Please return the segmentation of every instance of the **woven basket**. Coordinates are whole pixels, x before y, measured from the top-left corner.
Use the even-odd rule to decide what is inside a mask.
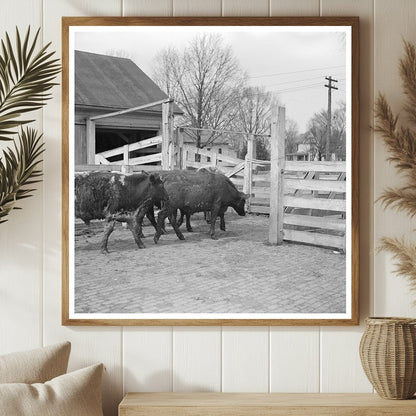
[[[384,398],[391,399],[405,399],[412,398],[416,391],[416,320],[405,318],[383,318],[371,317],[366,319],[366,328],[360,343],[360,357],[363,368],[369,380],[379,395]]]

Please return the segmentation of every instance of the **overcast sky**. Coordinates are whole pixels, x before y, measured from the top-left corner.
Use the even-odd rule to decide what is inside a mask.
[[[263,86],[272,91],[277,92],[280,100],[286,107],[286,116],[297,122],[300,132],[305,132],[308,121],[314,113],[327,108],[328,89],[324,87],[326,82],[324,78],[330,75],[339,81],[336,85],[339,89],[332,92],[334,109],[339,101],[346,101],[346,51],[345,36],[340,32],[335,32],[327,28],[313,28],[308,30],[290,29],[262,28],[241,29],[235,27],[221,31],[225,44],[231,46],[241,66],[248,73],[250,85]],[[175,46],[179,50],[185,47],[189,40],[202,31],[216,31],[216,28],[201,27],[200,32],[196,27],[130,28],[78,28],[74,36],[74,49],[104,54],[112,50],[123,50],[146,73],[151,76],[154,57],[160,50],[168,46]]]

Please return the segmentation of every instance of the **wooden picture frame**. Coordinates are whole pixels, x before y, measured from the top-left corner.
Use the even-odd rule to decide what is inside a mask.
[[[204,17],[65,17],[62,20],[62,62],[63,66],[62,81],[62,211],[62,325],[161,325],[301,325],[358,325],[359,319],[359,127],[359,17],[232,17],[226,18]],[[322,40],[340,33],[341,50],[340,55],[345,57],[344,69],[339,71],[340,83],[328,73],[316,82],[322,83],[320,93],[330,96],[339,85],[346,109],[339,113],[340,120],[345,116],[337,143],[337,150],[329,150],[334,144],[334,129],[328,121],[335,118],[329,107],[326,113],[326,124],[328,143],[326,150],[317,150],[319,146],[323,146],[324,133],[320,133],[318,144],[312,141],[314,136],[308,136],[306,131],[301,142],[297,144],[297,150],[283,157],[286,143],[282,138],[286,136],[284,106],[275,105],[271,119],[271,126],[267,134],[252,134],[248,131],[239,132],[235,129],[230,132],[225,129],[221,130],[216,137],[228,135],[224,142],[230,144],[237,134],[245,134],[245,141],[234,146],[246,146],[246,158],[238,162],[235,155],[224,154],[222,149],[203,148],[197,144],[194,149],[187,144],[190,140],[204,140],[204,126],[198,126],[199,132],[195,135],[195,127],[188,125],[174,126],[174,117],[185,117],[186,111],[181,108],[180,104],[174,103],[168,97],[150,93],[149,77],[139,68],[121,68],[126,74],[125,80],[129,87],[117,86],[115,80],[119,79],[110,72],[106,74],[107,82],[114,82],[115,90],[97,87],[96,81],[115,61],[108,62],[99,58],[93,57],[94,53],[78,53],[75,64],[75,50],[82,35],[87,44],[92,35],[105,38],[107,31],[114,37],[119,33],[139,33],[150,44],[163,32],[166,39],[172,39],[176,31],[182,31],[191,34],[195,32],[214,31],[221,34],[226,30],[246,37],[247,47],[253,45],[250,35],[271,37],[266,39],[265,45],[273,45],[271,36],[279,33],[292,34],[302,37],[304,44],[308,44],[307,33],[318,33]],[[83,234],[83,227],[75,217],[75,192],[76,186],[74,178],[75,171],[87,171],[118,170],[120,173],[106,178],[112,183],[119,182],[126,187],[124,173],[136,172],[140,169],[149,170],[148,177],[152,176],[151,183],[156,177],[153,171],[163,169],[180,168],[184,170],[197,167],[202,159],[207,164],[223,167],[228,176],[235,171],[240,173],[239,183],[246,192],[246,209],[254,214],[244,217],[230,220],[241,232],[231,231],[222,232],[218,241],[211,240],[206,232],[209,226],[200,219],[198,231],[183,242],[172,238],[174,233],[170,231],[168,236],[161,236],[159,245],[152,245],[151,238],[146,239],[146,250],[132,251],[134,244],[130,234],[129,239],[116,241],[118,248],[112,247],[110,255],[100,254],[96,230],[103,226],[102,222],[93,223],[97,225],[90,236]],[[204,272],[205,279],[217,280],[219,285],[229,284],[210,292],[203,283],[199,288],[199,296],[194,293],[185,299],[195,301],[185,312],[175,305],[175,300],[166,293],[162,287],[158,287],[157,293],[151,293],[151,283],[144,283],[150,276],[140,274],[141,260],[152,251],[154,260],[162,265],[173,264],[177,259],[172,252],[183,258],[184,253],[190,256],[189,262],[194,264],[197,254],[206,248],[208,256],[212,256],[211,247],[222,247],[213,252],[217,257],[210,263],[217,266],[224,260],[218,260],[223,252],[227,262],[227,242],[232,240],[234,245],[230,252],[234,253],[236,261],[229,271],[234,267],[241,271],[239,265],[245,258],[250,259],[250,252],[258,249],[265,261],[254,264],[249,263],[247,268],[261,269],[268,260],[271,250],[278,249],[272,244],[283,244],[280,249],[288,252],[284,265],[290,264],[287,268],[299,266],[304,261],[303,269],[298,270],[293,281],[309,282],[302,292],[302,285],[292,289],[292,300],[287,297],[288,309],[296,304],[300,311],[302,307],[298,297],[308,296],[305,312],[263,312],[264,303],[274,307],[273,298],[260,298],[252,301],[248,296],[259,287],[263,287],[263,294],[282,293],[283,287],[293,285],[289,272],[277,268],[261,275],[247,272],[247,282],[257,282],[253,288],[248,289],[237,278],[231,273],[217,277],[215,273],[220,273],[218,266],[212,273]],[[187,264],[181,261],[178,273],[172,272],[172,267],[165,273],[161,269],[153,279],[156,287],[158,279],[171,284],[174,278],[178,289],[174,296],[181,296],[179,288],[183,287],[184,293],[194,283],[193,276],[197,279],[198,272],[186,274]],[[268,221],[267,232],[264,232],[264,241],[259,241],[256,249],[250,248],[242,258],[238,246],[240,240],[251,234],[247,229],[246,223],[237,221],[247,221],[251,219],[258,222],[256,233]],[[155,137],[148,132],[138,134],[139,139],[124,138],[126,145],[120,146],[120,141],[134,124],[131,117],[143,116],[142,125],[150,126],[156,117],[161,128]],[[312,65],[312,57],[309,68],[291,66],[291,71],[275,69],[277,74],[287,73],[303,75],[292,79],[293,83],[301,83],[299,89],[315,88],[304,83],[314,74],[317,80],[322,75],[312,71],[323,70]],[[269,147],[270,161],[258,160],[255,153],[257,136],[271,137]],[[265,200],[264,196],[257,198],[256,175],[260,175],[259,183],[267,177],[270,182],[270,189],[264,186],[260,187],[262,191],[271,195],[269,204],[256,206],[257,200]],[[120,105],[115,97],[120,92],[121,100],[128,96],[129,91],[135,91],[136,96],[143,91],[142,102]],[[212,312],[193,311],[193,305],[215,303],[216,299],[213,293],[222,298],[220,305]],[[148,85],[137,93],[135,85],[130,85],[129,71],[140,73],[144,80],[142,85]],[[244,308],[243,304],[257,304],[251,311],[223,312],[233,310],[233,300],[239,298],[239,308]],[[323,300],[339,298],[337,306],[328,306],[328,312],[320,310]],[[103,107],[91,98],[101,95],[101,99],[114,99],[115,104]],[[124,131],[116,130],[121,126],[102,121],[123,116]],[[325,292],[335,279],[339,279],[342,294],[332,291]],[[152,309],[149,313],[140,301],[136,298],[145,299],[153,298]],[[98,148],[97,141],[104,143],[119,143],[110,148]],[[251,78],[274,76],[265,69],[263,73],[256,74]],[[158,149],[158,153],[140,153],[139,149]],[[259,51],[255,48],[251,51],[254,60],[258,59]],[[297,43],[293,40],[293,44],[289,43],[287,48],[295,51]],[[76,242],[75,230],[81,227],[81,235]],[[303,55],[307,55],[314,48],[305,46]],[[119,269],[127,261],[130,272]],[[229,297],[223,297],[227,287],[233,292]],[[299,208],[283,211],[290,203]],[[173,311],[167,312],[164,309],[167,304],[172,304]],[[168,203],[163,203],[161,208],[174,203],[171,195]],[[83,178],[91,178],[91,172],[78,175]],[[301,102],[310,100],[305,92],[305,98],[299,101],[299,109],[302,105]],[[266,48],[262,56],[270,56],[271,50]],[[311,118],[315,112],[319,112],[320,108],[311,108]],[[304,158],[303,164],[289,158]],[[171,254],[164,251],[168,245],[173,248]],[[170,182],[161,176],[166,189]],[[127,224],[132,224],[130,214],[122,213],[128,217]],[[77,245],[82,240],[83,256]],[[328,264],[337,264],[335,273]],[[238,291],[238,287],[245,288],[244,296]],[[320,67],[334,68],[337,66],[324,64]],[[291,86],[286,91],[297,91],[295,86]],[[317,216],[311,215],[316,211],[325,211]],[[316,244],[325,245],[325,249],[317,248]],[[274,284],[275,275],[279,276],[278,283]],[[285,108],[289,113],[296,106]],[[123,306],[118,306],[115,299],[119,299]],[[208,176],[221,174],[204,172]],[[165,259],[171,255],[170,263],[166,263]],[[213,133],[216,129],[212,128],[206,136]],[[325,48],[324,42],[316,47]],[[128,234],[128,230],[122,229],[121,233]],[[244,50],[244,42],[238,44]],[[229,179],[225,180],[220,184],[229,183]],[[150,229],[145,227],[149,238]],[[310,201],[306,207],[305,203],[306,198]],[[341,146],[345,151],[341,157]],[[269,212],[269,219],[263,214]],[[234,160],[234,168],[229,164]],[[76,204],[81,204],[79,196]],[[135,279],[131,278],[130,274],[135,274]],[[327,250],[323,256],[321,250]],[[330,259],[326,267],[325,260]],[[117,214],[111,213],[113,219]],[[121,88],[125,88],[124,96]],[[315,161],[307,161],[314,157]],[[327,160],[322,160],[325,154]],[[133,166],[136,162],[141,165]],[[329,231],[331,227],[336,231]],[[314,254],[307,254],[314,250]],[[92,95],[88,96],[89,89]],[[331,184],[327,186],[324,181]],[[300,255],[296,250],[302,251]],[[114,267],[113,272],[108,271]],[[90,68],[95,68],[95,73]],[[280,91],[286,90],[280,87]],[[310,169],[322,169],[314,171]],[[295,289],[297,293],[293,295]]]

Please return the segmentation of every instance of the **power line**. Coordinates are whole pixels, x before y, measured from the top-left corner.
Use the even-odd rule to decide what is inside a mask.
[[[335,66],[316,68],[304,70],[294,71],[278,73],[264,75],[252,76],[247,77],[249,78],[257,78],[270,77],[280,75],[294,74],[297,73],[308,72],[312,71],[321,70],[335,68],[345,67],[345,65],[337,65],[339,66]]]
[[[314,77],[305,79],[296,80],[286,81],[278,83],[265,86],[267,88],[272,87],[277,85],[281,85],[295,83],[307,81],[319,79],[325,78],[322,76],[316,76],[318,77]]]
[[[301,90],[309,88],[315,88],[319,86],[320,88],[322,85],[322,83],[314,83],[312,84],[302,85],[290,87],[283,89],[279,89],[273,90],[273,91],[278,93],[292,91]],[[344,79],[339,79],[339,81],[342,81],[346,79]]]
[[[276,90],[275,91],[275,92],[280,93],[291,91],[301,90],[305,89],[314,88],[321,86],[322,86],[322,83],[315,83],[317,84],[312,84],[303,86],[299,86],[291,88]]]

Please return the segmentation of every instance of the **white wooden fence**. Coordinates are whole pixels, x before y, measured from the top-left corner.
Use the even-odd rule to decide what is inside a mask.
[[[86,120],[87,128],[87,165],[78,166],[74,167],[76,171],[87,170],[110,170],[109,168],[102,168],[101,165],[111,165],[111,170],[132,171],[136,170],[133,166],[141,166],[143,170],[166,169],[174,169],[174,163],[173,122],[173,100],[167,99],[136,107],[91,117]],[[98,120],[110,117],[116,117],[120,115],[136,111],[148,109],[160,105],[162,106],[162,118],[161,135],[118,147],[99,153],[95,153],[96,141],[96,124]],[[143,156],[131,157],[129,153],[153,146],[160,146],[160,150],[152,154]],[[109,159],[122,155],[122,159],[119,158],[115,161],[110,161]]]
[[[137,142],[131,144],[127,144],[116,148],[95,154],[95,164],[97,165],[101,164],[116,165],[145,165],[154,162],[162,162],[162,152],[156,153],[150,155],[130,158],[130,153],[135,151],[153,146],[162,145],[162,136],[160,135]],[[123,156],[122,160],[112,161],[114,162],[109,161],[110,158],[121,155]]]
[[[345,172],[346,168],[345,162],[316,162],[286,161],[282,178],[283,188],[283,195],[278,210],[282,218],[282,234],[283,240],[300,242],[323,246],[333,247],[345,250],[346,214],[347,209],[346,202],[347,185]],[[270,214],[270,199],[271,195],[270,176],[270,167],[263,161],[252,160],[254,168],[249,192],[251,196],[249,201],[248,212],[262,214]]]

